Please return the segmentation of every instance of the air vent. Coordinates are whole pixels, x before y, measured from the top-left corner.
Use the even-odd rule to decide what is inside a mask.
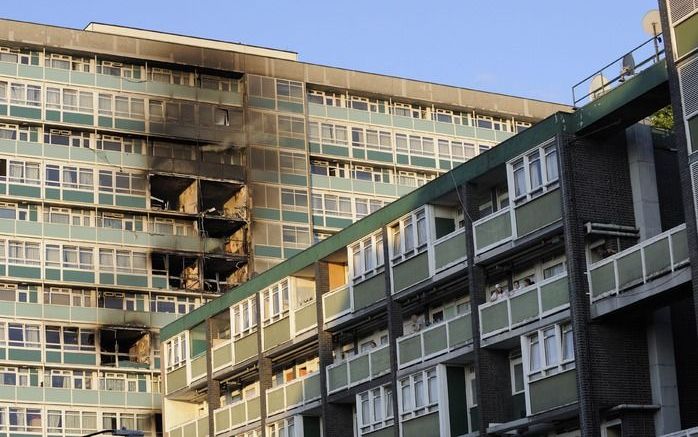
[[[691,14],[691,12],[698,8],[698,0],[668,0],[670,14],[672,25],[683,18]]]
[[[679,72],[684,112],[684,117],[687,119],[691,117],[694,113],[698,112],[698,56],[694,56],[681,66]]]

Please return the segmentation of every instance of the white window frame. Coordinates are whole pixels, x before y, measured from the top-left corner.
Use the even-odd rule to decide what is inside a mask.
[[[394,421],[392,395],[392,389],[390,385],[385,385],[363,392],[356,394],[356,406],[358,431],[360,435],[366,434],[393,425]],[[376,413],[376,403],[380,401],[380,418]],[[368,417],[365,416],[363,408],[365,402],[368,407]]]
[[[439,374],[438,367],[433,367],[407,376],[398,380],[398,400],[400,419],[401,422],[434,412],[438,410],[439,400],[441,393],[440,381],[442,378]],[[429,387],[431,379],[437,390],[433,399],[430,398]],[[405,405],[403,394],[406,393],[409,399],[409,405]],[[422,404],[417,407],[417,402],[418,396],[422,396]],[[420,389],[416,386],[421,383]]]
[[[257,300],[255,295],[238,303],[231,308],[232,337],[235,339],[243,337],[253,333],[257,330]]]
[[[418,254],[426,251],[431,241],[431,219],[430,208],[422,207],[404,216],[397,221],[388,226],[391,261],[393,265],[397,264]],[[419,241],[419,229],[424,230],[423,241]],[[411,236],[411,247],[407,248],[408,236]],[[423,222],[423,228],[419,225]]]
[[[559,162],[556,160],[557,177],[549,180],[546,158],[553,148],[557,152],[556,138],[552,138],[512,160],[507,163],[507,170],[509,190],[509,198],[512,199],[514,204],[522,204],[558,187],[559,179]],[[539,162],[541,179],[540,185],[536,187],[532,187],[531,180],[530,166],[534,157]],[[515,171],[523,170],[523,191],[517,196],[517,183],[515,179]]]
[[[547,326],[521,337],[522,353],[522,357],[524,365],[524,376],[526,386],[532,382],[570,370],[575,368],[574,345],[574,339],[572,331],[572,326],[570,322],[566,322]],[[546,361],[546,351],[545,333],[552,329],[554,333],[555,352],[551,364]],[[530,369],[531,357],[531,346],[536,340],[539,344],[538,348],[540,369]],[[565,345],[563,333],[570,333],[572,336],[572,344],[571,357],[564,358]]]
[[[287,316],[288,316],[290,307],[291,285],[289,278],[285,278],[264,290],[261,294],[260,299],[262,303],[262,318],[263,326],[267,326]]]
[[[385,265],[383,246],[384,245],[382,230],[373,233],[367,237],[354,243],[348,247],[348,254],[349,270],[353,283],[357,284],[384,271]],[[357,261],[361,264],[358,266],[355,265]],[[367,269],[367,264],[372,267]],[[367,261],[367,254],[369,258]]]
[[[167,340],[165,348],[166,352],[166,371],[170,372],[183,366],[187,363],[188,357],[188,334],[186,331],[168,340]]]

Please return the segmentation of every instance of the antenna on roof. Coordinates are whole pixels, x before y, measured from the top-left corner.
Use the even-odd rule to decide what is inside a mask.
[[[593,77],[590,83],[589,96],[590,102],[600,97],[607,92],[608,80],[602,75],[604,74],[599,73]]]
[[[646,33],[654,38],[655,56],[657,62],[659,59],[659,44],[661,41],[660,35],[662,31],[660,15],[659,11],[657,9],[653,9],[646,13],[642,20],[642,25],[643,29]]]

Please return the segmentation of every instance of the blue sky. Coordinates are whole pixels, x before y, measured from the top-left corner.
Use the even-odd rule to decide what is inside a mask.
[[[526,0],[461,0],[421,2],[410,0],[293,1],[233,0],[222,1],[204,0],[191,1],[129,0],[40,0],[14,1],[4,0],[0,11],[0,17],[83,29],[90,20],[297,51],[302,61],[373,72],[565,103],[570,103],[572,85],[648,38],[642,30],[641,19],[647,11],[657,7],[656,0]]]

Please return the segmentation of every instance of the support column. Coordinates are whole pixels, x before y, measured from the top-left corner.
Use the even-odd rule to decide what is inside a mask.
[[[571,318],[573,327],[575,360],[577,376],[577,387],[580,429],[582,437],[600,437],[600,419],[593,392],[592,367],[592,356],[590,344],[590,305],[586,272],[585,240],[582,220],[580,220],[577,208],[574,172],[575,159],[573,139],[558,132],[557,139],[561,189],[562,195],[562,216],[567,263]]]
[[[258,323],[257,332],[258,358],[257,364],[258,370],[260,393],[260,426],[262,431],[262,435],[266,435],[267,415],[266,398],[267,400],[266,390],[271,388],[273,375],[272,368],[272,360],[269,358],[264,356],[263,352],[261,312],[261,301],[259,293],[256,293],[255,297],[256,301],[256,315]]]
[[[213,369],[213,353],[212,355],[213,335],[212,329],[213,327],[212,321],[210,318],[206,320],[206,340],[207,346],[205,354],[206,354],[207,368],[207,391],[208,413],[208,419],[209,435],[215,435],[214,411],[220,407],[220,398],[221,394],[220,389],[220,381],[212,379]]]
[[[626,129],[627,151],[635,220],[636,225],[640,230],[641,240],[645,240],[662,232],[659,202],[658,196],[654,156],[654,149],[650,126],[637,123]]]
[[[323,304],[322,295],[330,291],[329,272],[328,262],[318,261],[315,265],[316,303],[318,326],[318,344],[321,390],[322,427],[324,436],[353,437],[353,416],[351,406],[328,403],[328,386],[326,368],[334,362],[332,333],[324,330],[323,315]]]
[[[661,406],[654,419],[656,434],[662,435],[681,430],[681,426],[676,368],[674,359],[675,355],[672,328],[671,311],[669,307],[663,307],[651,314],[648,323],[647,335],[650,379],[653,403]]]

